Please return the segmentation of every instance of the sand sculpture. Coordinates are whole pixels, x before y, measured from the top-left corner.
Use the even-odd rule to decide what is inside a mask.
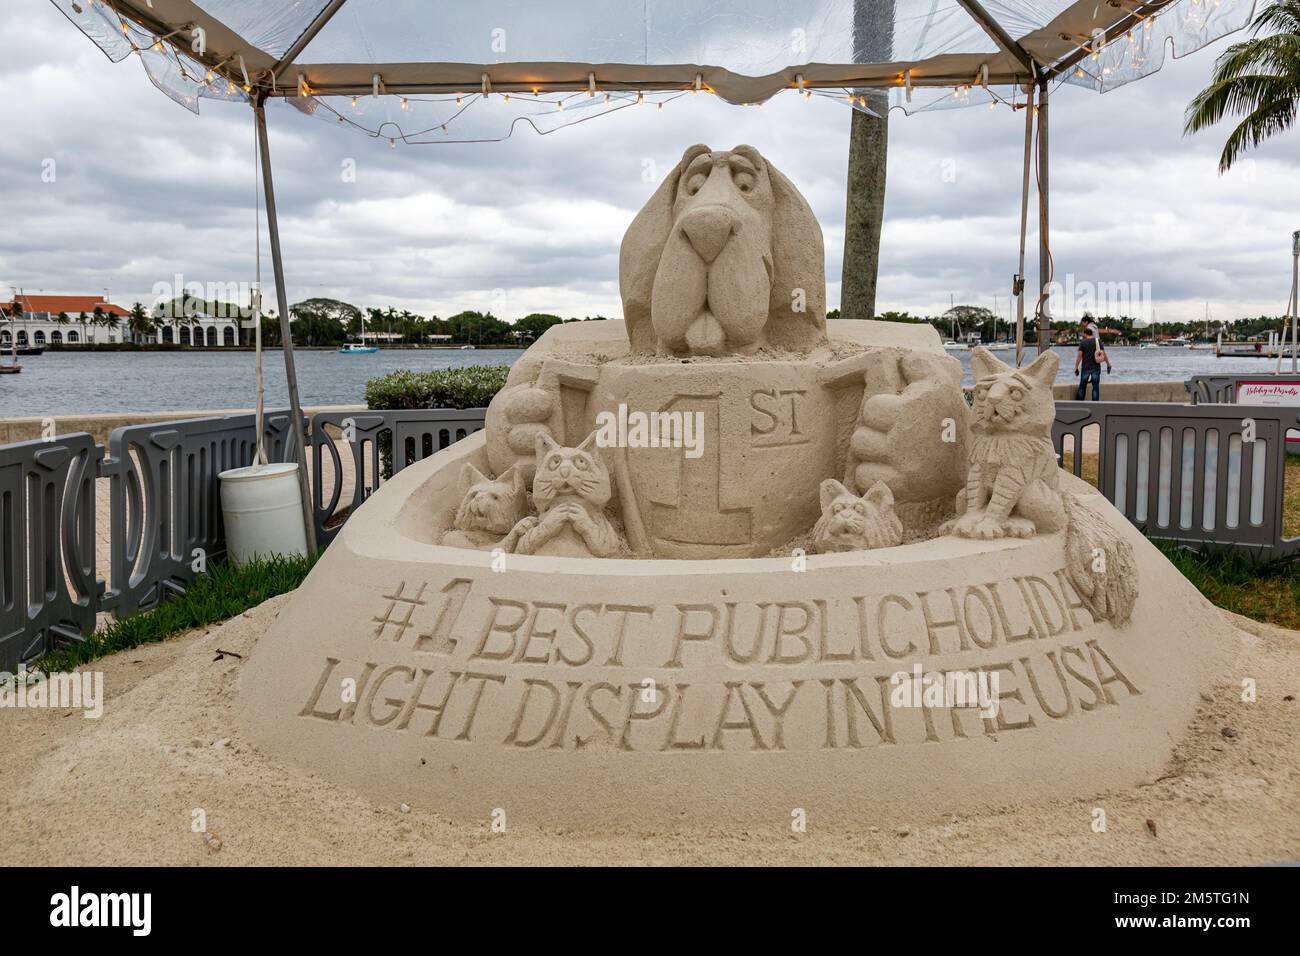
[[[1029,794],[1075,796],[1157,775],[1224,649],[1219,618],[1182,577],[1096,490],[1060,470],[1052,443],[1054,354],[1016,370],[977,349],[972,404],[963,395],[961,369],[929,326],[826,320],[821,228],[792,184],[751,146],[721,152],[693,145],[630,225],[619,261],[625,320],[552,327],[515,365],[481,432],[393,477],[351,518],[247,665],[242,691],[246,718],[257,743],[383,799],[432,801],[446,813],[484,817],[496,807],[573,825],[693,816],[778,819],[801,807],[829,815],[928,811],[993,805]]]

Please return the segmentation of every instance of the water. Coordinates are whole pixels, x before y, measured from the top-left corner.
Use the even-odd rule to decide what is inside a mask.
[[[253,355],[249,352],[196,351],[192,352],[123,352],[47,353],[38,357],[20,357],[24,372],[0,377],[0,417],[237,408],[251,408],[253,400]],[[387,349],[367,355],[342,355],[333,351],[303,350],[295,352],[302,404],[363,404],[366,380],[397,369],[426,370],[480,364],[511,364],[522,354],[522,350],[433,350]],[[1197,373],[1272,372],[1277,360],[1249,358],[1216,358],[1211,350],[1117,348],[1108,349],[1115,371],[1102,377],[1103,398],[1107,381],[1184,380]],[[268,407],[286,407],[287,398],[281,352],[269,351],[265,356]],[[1074,347],[1061,347],[1058,382],[1073,382]],[[952,352],[962,363],[970,383],[970,353]],[[1013,360],[1013,352],[995,352],[1003,361]],[[1290,371],[1290,358],[1283,359],[1283,371]]]
[[[247,351],[179,351],[175,352],[47,352],[39,357],[19,356],[24,371],[17,375],[0,375],[0,417],[211,409],[249,409],[254,404],[254,354]],[[301,404],[305,405],[364,404],[364,386],[369,379],[400,369],[428,370],[475,365],[512,364],[523,352],[518,349],[383,349],[375,353],[348,355],[329,350],[294,350]],[[282,353],[276,349],[263,354],[267,408],[287,408],[288,398]]]
[[[1271,373],[1276,369],[1277,358],[1217,358],[1212,350],[1192,350],[1177,347],[1141,348],[1133,346],[1106,348],[1114,370],[1108,374],[1103,366],[1101,381],[1103,396],[1107,382],[1130,381],[1185,380],[1196,374]],[[1078,379],[1073,370],[1077,346],[1062,346],[1054,349],[1060,357],[1057,383],[1077,383]],[[971,384],[970,352],[948,352],[960,359],[965,371],[965,382]],[[994,352],[1001,361],[1014,364],[1014,350]],[[1027,343],[1024,365],[1035,358],[1034,347]],[[1283,373],[1290,372],[1289,352],[1283,360]]]

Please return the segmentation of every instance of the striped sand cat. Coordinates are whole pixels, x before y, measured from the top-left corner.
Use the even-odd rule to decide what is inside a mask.
[[[536,469],[532,489],[537,516],[523,519],[511,534],[519,536],[514,553],[579,557],[608,557],[620,552],[622,541],[604,512],[612,496],[610,472],[596,447],[594,432],[575,448],[560,446],[542,431],[536,437]]]

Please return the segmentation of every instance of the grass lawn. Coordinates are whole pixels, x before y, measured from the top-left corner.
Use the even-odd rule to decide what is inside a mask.
[[[221,563],[211,565],[208,574],[192,582],[184,593],[151,609],[122,620],[114,620],[100,627],[86,639],[42,658],[35,667],[45,672],[65,672],[105,655],[144,644],[159,641],[194,628],[224,621],[277,595],[293,590],[304,580],[315,561],[304,557],[275,557],[245,564]]]
[[[1253,619],[1292,629],[1300,629],[1300,565],[1289,563],[1260,564],[1240,555],[1227,552],[1197,553],[1158,541],[1158,546],[1190,581],[1214,604]],[[1300,535],[1300,456],[1287,456],[1283,491],[1283,535],[1289,537]],[[1082,477],[1094,486],[1098,484],[1098,455],[1085,453],[1081,467]],[[1066,455],[1066,467],[1072,466],[1071,457]]]

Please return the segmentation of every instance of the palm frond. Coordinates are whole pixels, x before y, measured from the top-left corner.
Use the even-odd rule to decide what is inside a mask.
[[[1229,136],[1221,154],[1219,166],[1220,173],[1226,173],[1248,147],[1257,147],[1271,137],[1288,130],[1294,125],[1297,111],[1297,101],[1294,97],[1265,101],[1238,125]]]
[[[1252,25],[1253,38],[1232,45],[1217,59],[1210,84],[1193,98],[1184,114],[1184,134],[1192,134],[1218,123],[1226,116],[1244,117],[1227,139],[1220,157],[1219,171],[1225,173],[1247,149],[1257,147],[1270,137],[1292,128],[1300,102],[1300,0],[1277,0],[1257,15]]]

